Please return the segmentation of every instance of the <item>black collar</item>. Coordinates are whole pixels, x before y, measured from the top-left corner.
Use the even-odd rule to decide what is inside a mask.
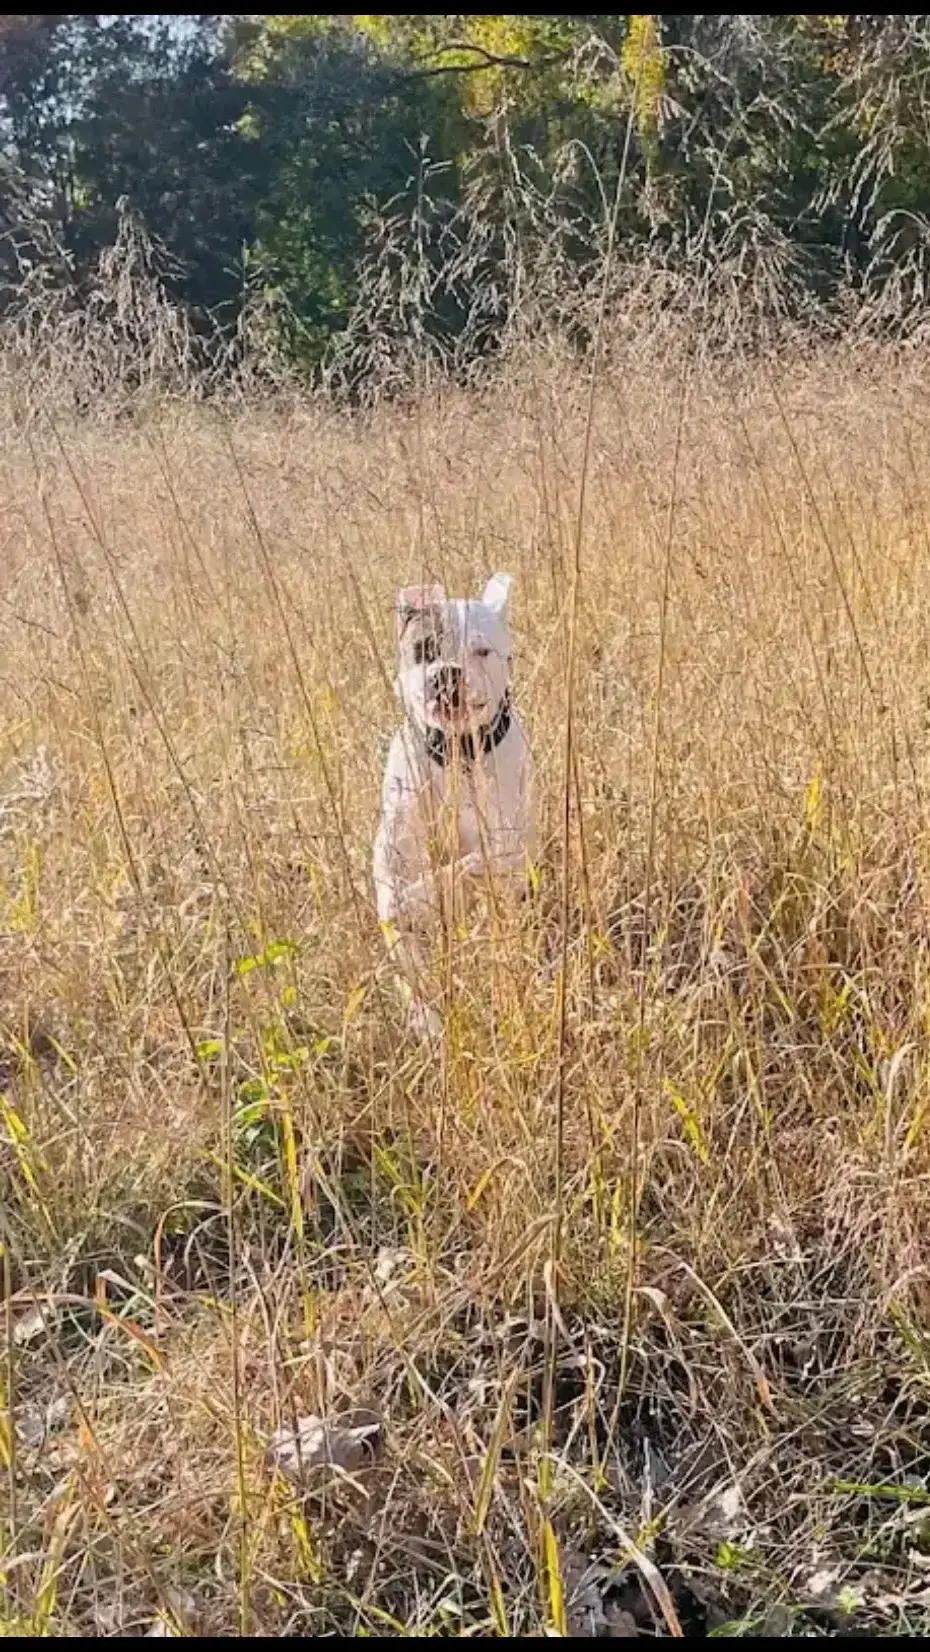
[[[431,759],[441,767],[445,767],[449,761],[451,752],[457,744],[462,764],[467,767],[474,763],[476,752],[476,739],[470,731],[451,739],[441,727],[430,726],[426,734],[426,749]],[[478,730],[477,740],[484,755],[488,754],[502,742],[511,727],[512,719],[511,697],[508,689],[501,702],[492,722]]]

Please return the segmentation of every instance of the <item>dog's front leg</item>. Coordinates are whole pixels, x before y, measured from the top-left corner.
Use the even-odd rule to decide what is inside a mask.
[[[486,879],[494,885],[516,891],[522,881],[527,881],[530,865],[526,849],[522,846],[508,851],[493,842],[487,849],[481,848],[464,857],[457,865],[458,875],[479,880]]]
[[[412,923],[435,924],[442,918],[451,919],[454,909],[455,891],[469,881],[488,880],[492,883],[515,889],[527,872],[527,855],[523,846],[508,852],[493,847],[490,851],[480,848],[423,874],[403,891],[403,908]]]
[[[404,900],[405,907],[411,915],[416,914],[435,925],[441,918],[451,918],[456,887],[467,878],[478,875],[482,862],[480,856],[469,855],[455,861],[447,863],[425,873],[405,891]]]
[[[428,1002],[424,994],[428,989],[428,971],[423,935],[408,915],[397,914],[392,920],[382,920],[382,928],[387,942],[389,957],[408,994],[411,1029],[418,1038],[433,1043],[438,1042],[442,1032],[442,1022],[439,1014]]]

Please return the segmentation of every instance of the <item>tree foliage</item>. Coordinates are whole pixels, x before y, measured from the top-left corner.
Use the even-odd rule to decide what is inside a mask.
[[[513,306],[516,264],[573,291],[594,268],[609,204],[624,170],[619,227],[625,257],[653,256],[674,270],[728,268],[747,284],[764,279],[783,304],[806,294],[828,304],[841,290],[889,287],[905,302],[923,301],[930,218],[930,20],[922,14],[219,15],[35,14],[0,17],[0,275],[7,304],[38,259],[82,289],[126,202],[165,252],[166,280],[196,324],[233,327],[251,291],[275,296],[281,345],[310,364],[320,360],[332,339],[359,324],[359,306],[371,293],[403,330],[417,323],[485,350]]]

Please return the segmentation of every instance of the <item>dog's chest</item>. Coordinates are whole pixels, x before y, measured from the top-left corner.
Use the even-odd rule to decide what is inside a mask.
[[[482,843],[482,830],[493,829],[494,806],[486,796],[479,799],[475,776],[470,772],[441,771],[430,779],[426,811],[431,855],[437,863],[445,863],[479,850]]]

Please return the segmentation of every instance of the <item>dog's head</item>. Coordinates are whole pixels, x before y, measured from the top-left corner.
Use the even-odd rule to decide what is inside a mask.
[[[396,609],[400,663],[398,690],[408,716],[422,730],[437,726],[444,730],[479,728],[492,722],[509,688],[512,652],[507,613],[512,576],[498,572],[489,580],[480,599],[449,599],[440,585],[406,587],[399,593]]]

